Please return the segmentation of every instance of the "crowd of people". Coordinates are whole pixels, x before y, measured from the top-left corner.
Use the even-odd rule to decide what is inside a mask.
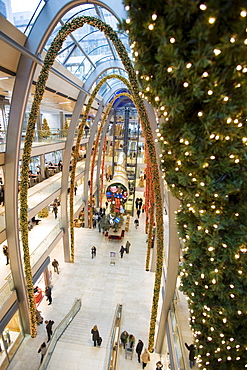
[[[135,353],[136,351],[138,362],[143,364],[142,365],[143,370],[147,365],[150,360],[150,354],[148,350],[144,346],[144,342],[140,339],[139,338],[136,346],[137,347],[135,347],[135,337],[133,334],[129,334],[125,329],[121,334],[120,337],[120,342],[122,347],[127,351],[134,351],[134,346],[135,348]],[[163,368],[163,364],[159,360],[156,364],[156,370],[161,369]]]

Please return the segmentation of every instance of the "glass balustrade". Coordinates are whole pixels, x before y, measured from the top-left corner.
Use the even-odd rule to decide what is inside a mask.
[[[49,247],[54,241],[60,233],[62,229],[61,226],[61,222],[59,221],[47,235],[38,246],[30,255],[30,260],[32,268],[46,252]]]
[[[9,276],[8,276],[6,280],[8,280],[0,289],[0,311],[3,305],[8,299],[12,293],[12,291],[11,289],[13,284],[12,283],[12,279],[11,275]]]

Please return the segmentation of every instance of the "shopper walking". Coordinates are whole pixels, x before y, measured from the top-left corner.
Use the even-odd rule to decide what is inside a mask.
[[[38,351],[38,353],[41,353],[41,359],[40,364],[42,363],[44,356],[47,350],[46,344],[47,343],[43,342],[40,347]]]
[[[128,340],[129,335],[127,331],[126,330],[122,332],[120,336],[120,339],[122,344],[125,350],[125,348],[126,344]]]
[[[137,209],[138,209],[139,203],[139,198],[136,198],[135,202],[136,208]]]
[[[53,211],[55,218],[56,219],[57,219],[58,209],[57,205],[54,205],[53,207]]]
[[[135,226],[136,230],[139,225],[139,220],[137,219],[136,218],[134,222]]]
[[[143,200],[144,199],[140,198],[138,204],[138,209],[141,210],[142,206]]]
[[[92,259],[96,256],[96,248],[94,245],[91,249]]]
[[[47,320],[45,321],[46,327],[48,338],[47,343],[49,342],[53,332],[52,331],[52,327],[54,323],[54,321],[52,320]]]
[[[49,301],[48,305],[49,305],[53,302],[52,301],[51,289],[48,285],[45,289],[45,294],[47,298],[48,299],[45,299]]]
[[[140,359],[141,354],[143,349],[144,343],[143,344],[142,340],[139,339],[136,347],[136,352],[138,356],[138,360],[139,364],[141,362]]]
[[[156,364],[156,370],[160,370],[163,369],[163,363],[162,365],[161,361],[158,361]]]
[[[134,347],[135,343],[135,339],[134,335],[130,334],[128,339],[129,347],[132,348]]]
[[[6,265],[10,264],[9,263],[9,250],[7,245],[4,245],[3,248],[3,253],[6,257]]]
[[[196,362],[195,357],[195,348],[194,344],[191,344],[189,347],[187,343],[185,343],[186,348],[189,350],[189,364],[191,369],[195,366]]]
[[[94,326],[91,331],[92,336],[92,340],[94,343],[94,347],[96,347],[96,343],[100,342],[99,341],[100,335],[99,336],[99,331],[97,325],[94,325]]]
[[[125,246],[125,250],[128,255],[129,251],[131,244],[129,241],[127,241]]]
[[[119,250],[121,258],[123,258],[123,256],[125,249],[123,246],[123,244],[120,248],[120,250]]]
[[[56,273],[59,274],[59,269],[58,268],[59,264],[57,260],[55,258],[52,263],[53,269],[54,267],[54,272],[58,272]]]
[[[147,365],[150,360],[150,355],[147,349],[145,347],[143,354],[141,356],[142,366],[143,370]]]

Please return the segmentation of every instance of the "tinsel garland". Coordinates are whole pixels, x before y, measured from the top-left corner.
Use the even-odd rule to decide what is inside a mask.
[[[80,146],[80,142],[83,134],[83,130],[85,125],[91,108],[93,104],[95,98],[100,89],[107,80],[114,78],[121,80],[131,91],[131,87],[128,80],[122,76],[115,74],[111,74],[102,78],[96,86],[91,94],[84,113],[80,124],[78,128],[78,134],[74,152],[73,151],[72,166],[70,181],[70,233],[71,255],[71,262],[74,262],[74,224],[73,220],[74,210],[74,197],[75,175],[78,155]],[[92,221],[93,213],[91,212],[92,206],[92,200],[90,196],[89,205],[89,227],[92,228]],[[90,181],[90,194],[92,190],[93,182],[94,181]],[[95,148],[94,153],[98,152]],[[89,153],[86,154],[89,155]],[[91,152],[90,155],[91,157]]]
[[[90,208],[89,217],[89,227],[92,228],[93,213],[93,209],[92,205],[93,201],[93,182],[94,168],[96,159],[96,155],[99,143],[100,136],[103,128],[105,124],[111,109],[116,100],[123,96],[129,97],[131,100],[133,99],[131,95],[127,93],[121,93],[114,96],[114,97],[108,105],[105,113],[104,114],[100,127],[98,129],[94,147],[94,149],[91,164],[91,170],[90,175],[91,173],[90,182],[90,199],[89,204]]]
[[[148,160],[147,161],[148,155],[147,147],[145,147],[145,156],[147,164],[146,169],[146,180],[145,199],[145,207],[146,215],[145,230],[146,234],[148,234],[149,222],[149,211],[151,203],[150,200],[150,196],[151,192],[150,191],[151,181],[150,164]]]
[[[148,233],[147,246],[146,265],[146,271],[149,271],[150,267],[150,258],[152,244],[154,248],[152,238],[153,240],[153,235],[154,217],[154,206],[155,208],[154,201],[154,194],[153,189],[150,189],[150,200],[149,219]],[[151,186],[151,183],[150,184]]]
[[[102,208],[103,191],[104,187],[104,183],[105,167],[105,160],[106,150],[107,144],[106,146],[107,141],[105,136],[104,141],[102,153],[101,171],[100,184],[99,204],[100,208]]]

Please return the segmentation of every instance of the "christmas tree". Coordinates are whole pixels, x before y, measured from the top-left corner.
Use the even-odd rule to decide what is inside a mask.
[[[66,121],[65,121],[63,126],[62,135],[63,137],[67,137],[69,126],[69,122],[67,118]]]
[[[50,128],[48,124],[48,122],[46,118],[44,118],[43,121],[41,128],[40,136],[43,138],[47,138],[51,136],[51,133]]]
[[[40,218],[44,218],[48,217],[49,213],[48,211],[48,207],[43,208],[38,214],[39,219]]]
[[[247,237],[247,121],[247,1],[210,1],[179,0],[175,1],[157,0],[125,0],[128,17],[124,26],[129,32],[136,69],[142,89],[142,96],[156,108],[160,123],[157,135],[162,149],[161,165],[164,176],[173,195],[180,199],[181,206],[177,214],[178,231],[183,247],[183,265],[180,272],[181,282],[181,290],[187,295],[190,314],[190,324],[194,335],[199,368],[229,370],[247,368],[247,281],[246,277],[247,269],[246,241]]]

